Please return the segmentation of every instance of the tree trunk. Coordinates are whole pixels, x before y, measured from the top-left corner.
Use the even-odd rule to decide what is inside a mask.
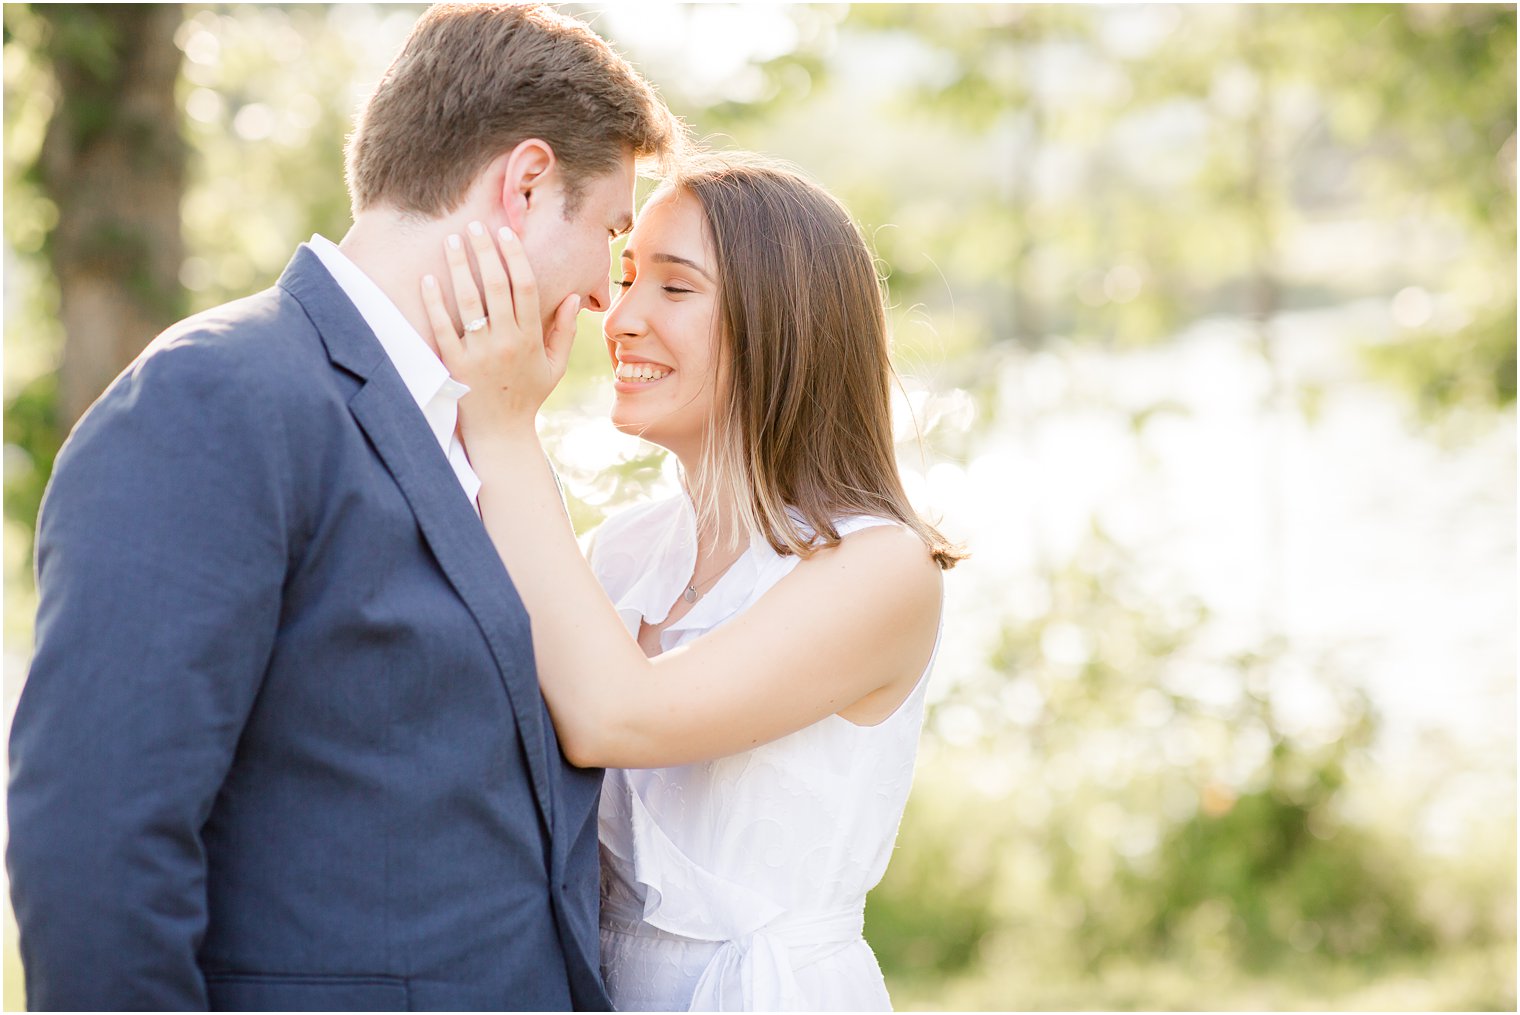
[[[184,250],[180,227],[180,204],[185,185],[187,154],[174,92],[182,58],[173,38],[184,14],[179,5],[37,4],[32,11],[50,27],[45,49],[58,85],[57,105],[48,127],[37,166],[38,183],[58,209],[58,221],[49,238],[48,253],[58,283],[65,340],[59,376],[59,422],[65,431],[157,333],[184,314],[185,300],[179,276]]]

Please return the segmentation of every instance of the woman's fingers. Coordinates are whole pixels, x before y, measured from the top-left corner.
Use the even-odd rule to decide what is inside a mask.
[[[461,322],[466,328],[466,341],[469,337],[469,324],[487,316],[480,294],[471,270],[461,237],[456,234],[450,234],[445,241],[445,254],[450,273],[450,277],[459,311]]]
[[[550,333],[546,336],[544,346],[556,384],[566,371],[576,331],[576,320],[580,305],[580,297],[576,294],[572,294],[562,301],[557,309],[551,326]]]
[[[485,307],[484,312],[492,322],[501,323],[520,319],[514,314],[512,287],[499,253],[483,225],[478,222],[471,222],[468,228],[469,241],[474,252],[484,294]]]
[[[455,329],[455,325],[444,302],[441,288],[436,277],[430,274],[423,278],[421,287],[424,306],[442,359],[451,372],[455,370],[463,350],[461,340]]]
[[[425,277],[422,282],[423,303],[441,357],[451,376],[472,388],[475,394],[461,402],[461,423],[476,435],[529,424],[548,393],[565,374],[581,298],[573,293],[554,305],[551,321],[541,318],[536,282],[520,241],[511,230],[503,227],[495,238],[479,222],[470,222],[467,228],[448,236],[445,243],[446,275]],[[451,288],[455,299],[452,309],[446,299]],[[462,336],[453,310],[466,327]]]
[[[510,280],[512,296],[518,323],[527,332],[531,333],[531,329],[541,326],[541,321],[536,282],[524,250],[517,236],[510,228],[503,226],[499,231],[500,246]]]
[[[500,372],[517,371],[518,382],[537,383],[527,375],[535,374],[551,387],[566,371],[581,299],[575,293],[560,301],[547,323],[540,315],[537,285],[520,240],[510,228],[502,227],[498,234],[500,249],[480,222],[471,222],[463,235],[449,234],[444,249],[459,317],[466,329],[461,336],[445,302],[444,282],[430,276],[423,281],[423,302],[442,358],[452,374],[474,377],[483,368]],[[489,328],[468,327],[481,319],[489,322]],[[475,253],[473,271],[469,253]]]

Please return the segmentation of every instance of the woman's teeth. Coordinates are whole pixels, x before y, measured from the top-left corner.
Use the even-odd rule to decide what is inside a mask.
[[[646,363],[620,363],[616,366],[615,375],[619,380],[630,381],[654,381],[663,378],[670,372],[665,368]]]

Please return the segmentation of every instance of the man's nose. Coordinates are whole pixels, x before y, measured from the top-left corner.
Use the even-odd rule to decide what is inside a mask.
[[[608,278],[603,278],[597,288],[587,294],[587,301],[584,309],[590,310],[594,312],[605,312],[610,305],[610,282]]]

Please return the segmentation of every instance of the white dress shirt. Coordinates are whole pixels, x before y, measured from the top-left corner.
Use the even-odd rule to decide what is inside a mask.
[[[309,242],[312,249],[374,333],[427,422],[468,498],[479,513],[478,493],[482,484],[471,466],[457,432],[458,401],[470,388],[452,378],[441,360],[384,292],[331,241],[315,233]]]

